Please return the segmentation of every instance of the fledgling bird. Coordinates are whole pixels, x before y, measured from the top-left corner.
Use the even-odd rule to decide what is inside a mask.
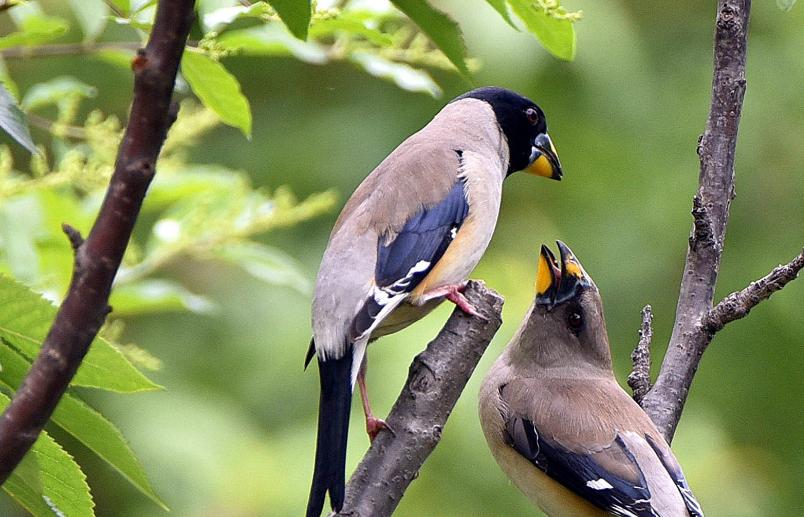
[[[515,335],[487,374],[480,391],[479,410],[482,429],[494,457],[502,469],[524,494],[550,516],[600,516],[610,514],[627,517],[656,516],[704,516],[669,446],[650,419],[619,385],[614,377],[601,300],[597,287],[568,247],[559,241],[560,265],[547,247],[542,246],[538,265],[535,302]]]
[[[315,467],[306,515],[319,516],[328,490],[333,510],[340,511],[344,498],[346,444],[351,397],[355,382],[359,383],[370,437],[388,426],[372,415],[365,386],[365,354],[368,342],[411,325],[447,298],[470,315],[480,316],[462,294],[468,278],[489,244],[499,213],[503,180],[513,172],[525,169],[537,175],[560,180],[562,172],[558,156],[549,137],[544,112],[531,100],[503,88],[487,87],[471,91],[451,101],[423,128],[408,138],[374,169],[351,196],[334,226],[317,277],[312,314],[313,337],[306,361],[317,355],[321,387]]]

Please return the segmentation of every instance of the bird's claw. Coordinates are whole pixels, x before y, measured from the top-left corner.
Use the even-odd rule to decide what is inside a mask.
[[[488,318],[479,312],[463,294],[463,289],[456,289],[446,294],[446,299],[452,302],[464,312],[469,315],[477,318],[483,321],[488,321]]]
[[[396,435],[395,431],[383,420],[372,416],[366,418],[366,430],[372,443],[376,437],[381,430],[387,430],[394,436]]]

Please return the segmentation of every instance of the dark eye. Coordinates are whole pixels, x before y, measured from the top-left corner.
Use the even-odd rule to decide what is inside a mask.
[[[535,125],[538,123],[539,119],[539,114],[538,112],[535,108],[531,107],[526,109],[525,113],[528,120],[531,125]]]
[[[580,329],[583,324],[583,317],[581,313],[577,311],[573,311],[569,313],[567,321],[568,324],[571,329],[576,330]]]

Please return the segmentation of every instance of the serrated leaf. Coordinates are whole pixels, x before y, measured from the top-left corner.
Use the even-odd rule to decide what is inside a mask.
[[[241,129],[246,138],[250,138],[252,119],[249,103],[241,91],[240,85],[236,78],[225,69],[222,64],[201,53],[188,50],[184,52],[181,64],[182,75],[205,106],[215,112],[225,124]]]
[[[62,398],[52,416],[51,420],[82,443],[124,476],[131,484],[156,503],[166,509],[165,505],[153,490],[142,467],[120,431],[103,416],[69,391]],[[0,379],[0,383],[13,390],[18,388],[30,366],[29,362],[0,339],[0,362],[4,367]]]
[[[110,9],[105,0],[69,0],[70,7],[83,31],[84,35],[84,41],[89,42],[94,41],[103,31],[108,21]]]
[[[2,487],[12,498],[37,517],[69,516],[84,517],[94,516],[94,505],[84,473],[70,455],[43,430],[31,449],[18,467],[7,480]],[[0,408],[5,409],[11,400],[0,392]]]
[[[15,100],[2,83],[0,83],[0,125],[8,135],[30,152],[34,154],[38,152],[29,131],[24,113],[20,109]]]
[[[0,335],[13,344],[28,360],[33,360],[38,353],[42,343],[56,315],[56,308],[38,295],[22,285],[0,274],[0,307],[4,307],[0,314]],[[73,380],[70,385],[96,388],[118,392],[134,392],[155,390],[160,388],[148,379],[105,339],[98,337],[93,342]]]
[[[260,26],[226,32],[218,38],[218,42],[223,48],[240,52],[244,55],[282,56],[291,55],[302,61],[313,64],[323,64],[329,61],[326,50],[316,42],[310,41],[302,41],[293,37],[278,24],[264,24]]]
[[[457,23],[442,12],[434,8],[425,0],[390,0],[394,5],[412,20],[435,44],[463,75],[470,76],[465,60],[466,51],[461,31]]]
[[[309,294],[311,287],[310,279],[303,271],[300,264],[292,257],[279,249],[254,242],[242,242],[238,243],[230,243],[215,250],[215,256],[238,266],[256,278],[271,284],[288,286],[305,295]]]
[[[512,10],[524,23],[528,31],[538,38],[544,48],[560,59],[570,61],[574,60],[576,49],[576,37],[573,22],[565,18],[558,18],[550,15],[543,9],[536,6],[529,0],[509,0],[509,4]]]
[[[269,0],[269,4],[273,7],[288,29],[294,36],[302,40],[306,41],[312,13],[310,0]]]
[[[498,12],[506,22],[510,26],[519,32],[519,29],[514,23],[509,14],[506,2],[506,0],[486,0],[488,4]]]
[[[256,2],[250,5],[238,5],[221,7],[203,15],[202,22],[205,32],[221,32],[221,30],[236,20],[247,18],[259,18],[271,12],[270,6],[264,2]]]
[[[776,0],[776,1],[778,8],[785,12],[789,12],[792,9],[796,2],[796,0]]]
[[[443,92],[426,71],[416,69],[406,64],[397,63],[368,52],[354,52],[349,56],[350,60],[356,63],[368,73],[374,76],[390,80],[402,89],[427,93],[434,97],[439,97]]]
[[[31,111],[46,106],[57,104],[70,97],[93,98],[97,95],[97,89],[71,76],[61,76],[52,79],[46,82],[35,84],[28,89],[20,105],[27,111]]]
[[[56,17],[52,17],[37,15],[29,15],[20,21],[20,31],[14,32],[0,38],[0,49],[4,49],[19,46],[33,46],[49,42],[62,36],[68,31],[69,25],[66,20]]]
[[[210,313],[216,309],[216,305],[206,297],[194,294],[178,283],[162,279],[145,279],[129,284],[123,284],[116,286],[111,298],[111,302],[116,314],[128,316],[175,311],[188,311],[201,314]]]

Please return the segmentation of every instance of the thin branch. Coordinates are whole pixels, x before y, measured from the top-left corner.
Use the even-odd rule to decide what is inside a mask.
[[[754,306],[767,299],[774,293],[796,278],[804,265],[804,248],[799,255],[786,265],[781,265],[777,267],[764,277],[750,284],[741,291],[732,293],[715,306],[702,320],[702,326],[708,333],[713,335],[727,324],[737,319],[745,317]]]
[[[169,127],[175,118],[175,105],[171,106],[171,98],[178,66],[193,19],[193,0],[161,0],[158,5],[154,26],[146,48],[139,51],[132,64],[135,77],[132,107],[127,128],[119,150],[114,173],[97,219],[86,240],[82,242],[77,232],[66,229],[75,249],[75,262],[69,291],[43,344],[42,349],[12,401],[0,419],[0,483],[5,481],[32,445],[51,415],[110,310],[107,304],[113,280],[119,266],[148,187],[155,173],[155,163]]]
[[[469,281],[465,294],[473,304],[489,321],[471,317],[456,309],[439,334],[412,363],[407,381],[386,422],[395,430],[395,437],[389,433],[380,433],[374,441],[347,485],[345,506],[340,514],[355,517],[381,517],[391,515],[426,459],[439,442],[447,419],[482,355],[501,324],[502,297],[490,290],[481,282]]]
[[[631,373],[627,379],[627,383],[633,392],[633,398],[639,404],[651,388],[651,379],[650,375],[651,363],[651,353],[650,348],[653,334],[652,325],[652,309],[650,305],[646,305],[641,311],[642,321],[639,331],[639,341],[637,346],[634,350],[631,355],[633,367]]]
[[[719,0],[714,41],[714,74],[712,86],[712,100],[705,130],[698,148],[700,160],[699,188],[693,203],[694,226],[691,235],[671,339],[656,384],[643,400],[642,406],[669,442],[674,434],[696,370],[708,342],[698,339],[701,320],[711,309],[728,219],[728,212],[733,193],[735,147],[746,84],[745,71],[748,25],[751,0]]]

